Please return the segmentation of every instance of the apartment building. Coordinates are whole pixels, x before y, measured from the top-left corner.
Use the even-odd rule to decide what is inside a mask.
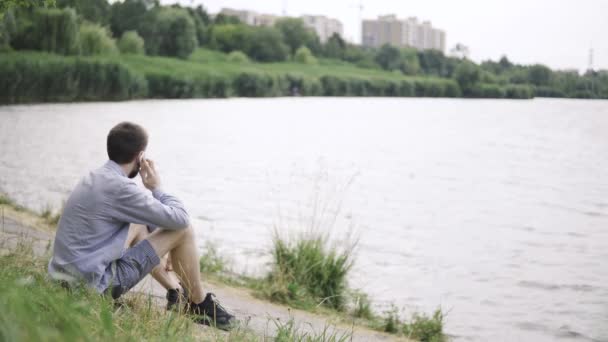
[[[304,15],[300,17],[306,26],[315,32],[319,37],[321,42],[326,42],[335,32],[343,37],[343,25],[339,20],[319,15]],[[274,25],[276,21],[282,17],[269,14],[263,14],[252,11],[227,8],[223,8],[220,13],[225,15],[237,17],[243,23],[254,26],[270,26]]]
[[[405,19],[400,19],[395,15],[384,15],[372,20],[364,20],[362,23],[362,45],[370,47],[379,47],[385,44],[389,44],[399,47],[412,47],[420,50],[429,49],[433,49],[445,51],[445,44],[446,36],[445,31],[433,28],[430,21],[424,21],[420,23],[417,18],[413,17]]]
[[[304,15],[300,17],[303,21],[306,26],[311,29],[315,31],[319,37],[321,42],[324,43],[334,34],[338,34],[343,37],[343,26],[341,22],[336,19],[325,17],[327,16],[315,15]]]

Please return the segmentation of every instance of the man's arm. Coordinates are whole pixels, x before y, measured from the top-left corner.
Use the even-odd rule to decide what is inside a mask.
[[[117,195],[117,202],[115,208],[116,215],[119,220],[132,223],[143,224],[149,226],[175,230],[187,228],[190,224],[189,220],[189,216],[182,202],[174,196],[167,194],[157,188],[151,194],[138,186],[132,182],[127,182],[119,191]]]
[[[140,188],[134,182],[128,182],[118,191],[116,212],[121,220],[132,223],[137,223],[155,227],[161,227],[167,229],[180,229],[187,228],[190,224],[188,214],[180,200],[175,197],[165,193],[160,188],[160,177],[156,171],[154,163],[150,160],[142,160],[140,174],[145,187],[152,191],[152,195]]]

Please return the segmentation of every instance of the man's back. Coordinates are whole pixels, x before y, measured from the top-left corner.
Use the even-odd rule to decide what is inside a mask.
[[[112,277],[110,263],[122,256],[130,222],[166,228],[178,229],[189,225],[188,215],[179,200],[158,190],[152,194],[137,186],[135,182],[127,177],[119,165],[112,161],[109,161],[100,168],[91,172],[80,181],[73,191],[65,205],[63,214],[59,223],[54,246],[53,256],[49,264],[49,273],[53,278],[70,281],[81,280],[102,293],[108,286]]]

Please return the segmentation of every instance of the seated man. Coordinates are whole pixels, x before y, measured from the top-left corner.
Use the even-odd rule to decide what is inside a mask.
[[[188,294],[189,304],[185,310],[199,323],[215,325],[220,328],[229,329],[235,321],[234,316],[225,311],[212,294],[204,295],[201,281],[198,256],[193,229],[190,224],[189,216],[181,201],[161,190],[159,177],[153,161],[143,157],[148,141],[147,132],[140,126],[126,121],[113,127],[107,136],[107,152],[110,159],[100,168],[87,174],[77,185],[69,197],[58,225],[53,252],[48,268],[51,278],[70,283],[81,281],[101,293],[108,294],[117,299],[155,269],[162,273],[160,257],[170,254],[172,266]],[[140,187],[131,179],[139,174],[148,191]],[[180,285],[169,280],[164,286],[176,290]],[[138,224],[131,231],[138,236],[128,238],[130,224]],[[144,225],[154,230],[149,234],[141,233]],[[131,247],[136,240],[141,240]]]

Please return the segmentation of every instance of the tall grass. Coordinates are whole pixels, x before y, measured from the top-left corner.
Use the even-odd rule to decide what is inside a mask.
[[[294,304],[303,307],[311,307],[317,305],[323,305],[340,311],[344,311],[347,300],[347,276],[353,265],[353,254],[354,247],[341,250],[329,245],[327,237],[321,234],[309,233],[300,235],[298,239],[288,240],[276,233],[273,239],[272,262],[272,268],[268,276],[269,287],[268,292],[269,297],[277,301]]]
[[[273,321],[276,327],[275,342],[344,342],[352,340],[352,331],[350,332],[339,333],[327,325],[319,332],[308,332],[302,329],[298,326],[293,318],[284,323],[276,320]]]

